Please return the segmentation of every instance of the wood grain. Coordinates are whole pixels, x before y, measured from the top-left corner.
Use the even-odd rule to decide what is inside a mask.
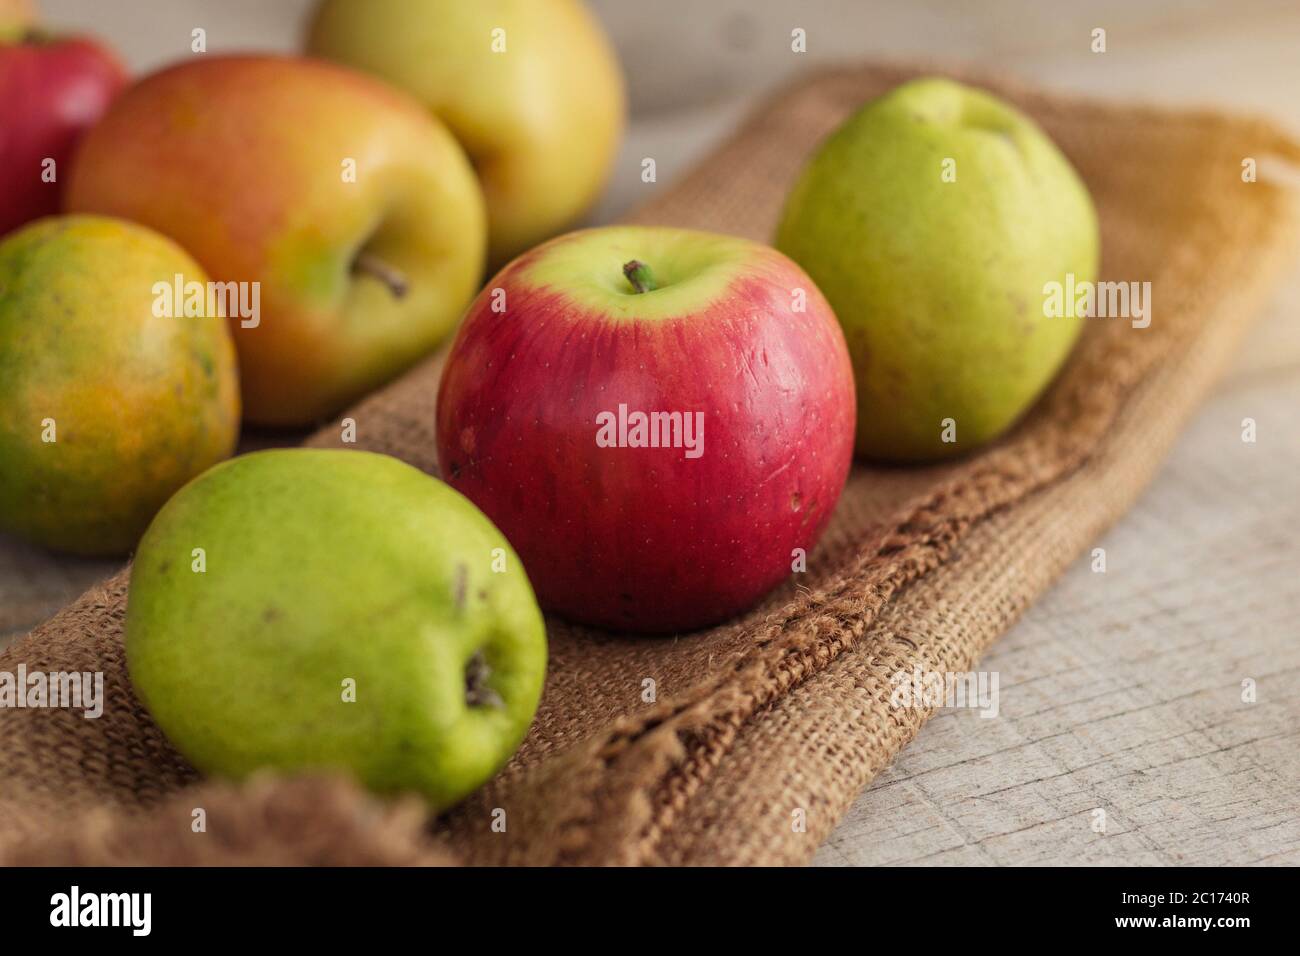
[[[1300,362],[1261,376],[1245,361],[1198,416],[1142,502],[1098,546],[1106,550],[1107,571],[1099,574],[1083,559],[990,652],[980,666],[1000,675],[1000,716],[986,720],[969,710],[941,712],[856,804],[815,858],[817,864],[1300,864],[1300,697],[1294,691],[1300,672],[1300,550],[1294,540],[1300,512],[1294,481],[1300,461],[1292,425],[1300,397]],[[1255,417],[1263,432],[1255,445],[1241,442],[1241,418]],[[1256,703],[1242,702],[1242,681],[1256,682]],[[1093,831],[1096,809],[1106,811],[1105,833]],[[1289,319],[1280,309],[1262,335]]]

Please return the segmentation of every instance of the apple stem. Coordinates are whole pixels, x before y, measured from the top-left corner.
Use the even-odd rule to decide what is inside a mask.
[[[473,654],[465,669],[466,702],[469,707],[488,706],[504,710],[505,702],[497,692],[486,684],[491,672],[480,649]]]
[[[404,298],[409,290],[409,284],[407,278],[400,270],[371,253],[363,251],[354,258],[352,269],[354,274],[368,276],[377,280],[384,284],[395,298],[400,299]]]
[[[623,267],[623,273],[637,294],[642,294],[657,289],[653,274],[648,266],[637,260],[630,260]]]

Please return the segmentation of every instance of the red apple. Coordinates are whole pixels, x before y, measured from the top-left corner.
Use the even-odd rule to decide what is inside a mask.
[[[776,250],[737,238],[668,228],[618,227],[572,233],[533,249],[504,268],[471,305],[447,360],[437,408],[438,455],[443,477],[482,509],[510,540],[545,607],[573,620],[611,629],[652,632],[688,630],[719,622],[751,606],[792,572],[800,549],[810,550],[829,519],[850,468],[855,424],[854,382],[845,341],[831,309],[805,272]]]
[[[28,221],[57,212],[72,153],[84,130],[98,121],[126,80],[125,69],[111,52],[92,39],[52,37],[33,29],[9,32],[9,39],[0,38],[0,235]]]

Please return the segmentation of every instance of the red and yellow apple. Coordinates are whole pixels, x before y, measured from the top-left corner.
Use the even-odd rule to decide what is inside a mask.
[[[125,69],[109,50],[92,39],[49,35],[32,26],[30,6],[0,0],[0,236],[33,219],[59,211],[62,187],[75,145],[88,127],[97,122],[126,81]]]
[[[615,227],[573,233],[542,245],[509,264],[472,303],[448,357],[437,407],[438,458],[443,477],[483,510],[513,543],[544,607],[576,621],[612,629],[648,632],[687,630],[715,623],[751,606],[782,580],[823,531],[848,475],[854,438],[855,404],[851,364],[840,327],[822,295],[801,268],[773,249],[739,238],[669,228]]]
[[[313,60],[265,56],[202,57],[148,77],[125,92],[82,143],[69,186],[68,208],[135,219],[171,237],[194,255],[216,282],[248,283],[247,314],[229,315],[239,353],[245,415],[256,423],[299,426],[320,420],[402,371],[447,336],[480,283],[487,234],[482,195],[464,153],[450,134],[410,97],[358,72]]]
[[[616,57],[599,24],[579,0],[510,0],[488,3],[459,0],[323,0],[308,33],[308,51],[375,74],[409,91],[448,126],[468,152],[481,179],[489,212],[490,259],[493,268],[571,225],[594,201],[607,178],[621,138],[625,111],[624,83]]]

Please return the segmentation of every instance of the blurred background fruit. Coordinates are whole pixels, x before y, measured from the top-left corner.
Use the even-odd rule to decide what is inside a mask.
[[[466,149],[481,180],[488,206],[490,266],[495,269],[517,254],[569,226],[594,203],[607,180],[624,126],[624,85],[617,59],[601,27],[579,0],[505,0],[491,4],[458,0],[323,0],[309,29],[306,50],[373,73],[411,92],[450,128]]]
[[[547,647],[543,621],[522,566],[505,538],[472,504],[450,487],[393,458],[359,451],[289,449],[244,455],[207,471],[166,504],[141,542],[131,578],[124,642],[133,686],[170,740],[203,772],[240,778],[262,767],[351,769],[365,785],[382,792],[416,790],[440,810],[485,782],[519,747],[538,704],[546,667]],[[194,548],[203,548],[203,571],[194,570]]]
[[[586,5],[611,40],[626,78],[630,119],[607,189],[585,221],[599,225],[663,190],[733,129],[766,93],[802,71],[845,62],[946,57],[1015,73],[1039,86],[1120,97],[1143,89],[1162,100],[1268,113],[1300,121],[1300,101],[1294,95],[1295,36],[1300,10],[1291,0],[1237,0],[1229,12],[1207,1],[1189,12],[1186,0],[1096,0],[1085,7],[1067,0],[1002,0],[982,5],[977,17],[945,0],[817,0],[654,0],[586,0]],[[205,28],[209,52],[299,51],[321,0],[60,0],[38,0],[46,21],[61,29],[94,30],[113,44],[136,74],[151,71],[190,54],[191,30]],[[1090,50],[1090,32],[1099,25],[1128,40],[1099,55]],[[642,183],[639,164],[647,156],[657,160],[657,184]],[[805,32],[805,53],[792,49],[795,29]]]
[[[463,151],[443,126],[409,96],[358,71],[306,58],[202,56],[142,79],[119,98],[79,151],[66,199],[69,210],[114,215],[146,224],[178,241],[217,281],[246,283],[259,297],[260,315],[230,318],[239,352],[245,416],[260,425],[306,425],[322,419],[399,373],[447,336],[480,283],[486,239],[482,193]]]
[[[37,14],[34,6],[30,0],[0,0],[0,42],[6,42],[22,35],[30,26],[36,22]]]
[[[171,241],[138,225],[100,217],[46,217],[0,240],[0,471],[0,527],[48,547],[80,554],[122,554],[131,549],[158,508],[180,485],[233,452],[238,432],[239,406],[235,354],[224,319],[158,315],[155,283],[172,284],[177,273],[201,283],[207,279],[192,258]]]
[[[35,218],[57,212],[74,147],[85,130],[98,120],[127,79],[124,68],[108,47],[89,37],[65,36],[40,29],[31,17],[33,10],[28,4],[0,0],[0,186],[0,236]]]

